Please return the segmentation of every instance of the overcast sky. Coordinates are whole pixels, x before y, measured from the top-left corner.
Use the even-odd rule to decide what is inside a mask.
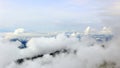
[[[77,30],[81,30],[89,26],[96,28],[98,27],[98,28],[102,26],[104,24],[101,24],[101,14],[107,9],[108,11],[108,8],[115,8],[111,6],[115,6],[117,5],[115,4],[119,2],[119,4],[120,4],[120,0],[0,0],[0,31],[11,31],[17,28],[24,28],[29,31],[47,32],[54,31],[64,31]],[[116,6],[119,7],[120,7],[120,5],[118,5]]]

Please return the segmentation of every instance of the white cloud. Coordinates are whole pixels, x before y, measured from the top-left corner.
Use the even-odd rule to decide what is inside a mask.
[[[115,0],[115,1],[109,4],[110,5],[106,7],[102,10],[104,10],[103,14],[101,14],[103,23],[107,25],[108,26],[112,27],[113,31],[114,29],[115,34],[119,35],[120,33],[118,30],[119,28],[120,30],[120,23],[119,25],[120,19],[120,12],[119,14],[120,10],[120,1],[119,0]]]
[[[7,40],[0,39],[0,56],[1,54],[0,59],[0,68],[5,68],[6,67],[19,57],[19,48],[18,50],[17,45],[19,45],[19,43],[15,42],[17,43],[12,43]]]
[[[0,60],[0,67],[3,68],[100,68],[107,67],[109,68],[113,66],[115,68],[119,68],[120,60],[119,50],[120,51],[119,45],[115,44],[114,41],[110,41],[109,44],[105,44],[106,48],[104,48],[99,45],[98,45],[92,40],[85,36],[84,37],[81,41],[79,41],[75,38],[74,37],[68,38],[63,35],[63,34],[59,34],[56,39],[54,38],[34,38],[30,40],[28,44],[27,43],[28,48],[21,50],[17,49],[17,47],[15,46],[19,45],[18,43],[14,43],[14,44],[10,42],[6,41],[0,41],[0,55],[1,53]],[[41,53],[47,53],[51,52],[55,50],[58,50],[62,48],[67,48],[65,47],[70,48],[70,50],[72,50],[76,49],[77,51],[77,53],[75,55],[74,53],[66,54],[62,53],[58,55],[55,57],[50,56],[49,54],[45,54],[45,56],[41,58],[38,58],[34,60],[24,60],[26,61],[22,63],[24,64],[19,65],[15,63],[14,63],[17,58],[24,57],[29,57],[40,54]],[[91,42],[94,42],[96,44],[93,46],[89,46]],[[85,38],[87,39],[84,39]]]

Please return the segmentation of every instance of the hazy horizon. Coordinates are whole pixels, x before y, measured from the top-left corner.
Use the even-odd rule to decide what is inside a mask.
[[[90,26],[94,28],[101,28],[101,26],[104,26],[103,19],[106,18],[110,18],[105,16],[107,15],[103,13],[107,12],[106,11],[106,10],[110,11],[114,10],[114,8],[118,6],[119,7],[119,4],[116,3],[120,1],[118,0],[109,0],[103,1],[105,0],[100,1],[92,0],[62,0],[58,1],[54,0],[51,1],[47,0],[19,0],[21,1],[15,0],[0,0],[0,30],[1,32],[12,31],[18,28],[23,28],[28,30],[29,31],[49,32],[54,31],[61,31],[78,30],[82,30],[88,26]],[[115,8],[118,9],[120,9],[119,8]]]

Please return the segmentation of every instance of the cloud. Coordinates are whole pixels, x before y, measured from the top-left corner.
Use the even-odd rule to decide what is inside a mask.
[[[103,9],[105,11],[101,14],[103,23],[107,25],[108,26],[110,26],[114,31],[116,35],[117,33],[117,37],[120,33],[118,30],[120,27],[120,23],[119,25],[120,19],[120,12],[119,14],[120,10],[120,1],[118,0],[115,1],[110,4],[108,5],[110,6],[108,6]]]
[[[112,67],[116,68],[120,68],[120,53],[119,55],[120,50],[119,43],[119,39],[115,38],[118,37],[119,37],[120,31],[119,33],[120,26],[119,28],[120,17],[118,11],[120,10],[119,7],[119,1],[117,1],[111,4],[110,2],[109,6],[105,6],[104,9],[104,13],[100,15],[102,15],[102,17],[103,23],[107,25],[112,27],[114,31],[116,36],[112,41],[105,43],[106,48],[103,48],[93,40],[92,39],[85,36],[81,41],[79,41],[75,38],[66,38],[63,34],[56,37],[56,39],[54,38],[43,38],[45,37],[39,38],[33,38],[29,41],[27,45],[28,47],[27,49],[19,50],[17,47],[20,45],[19,42],[12,43],[7,41],[0,40],[0,68],[99,68],[108,67],[108,68]],[[54,19],[59,19],[66,18],[70,19],[78,17],[80,17],[76,15],[80,13],[77,13],[71,12],[64,10],[53,9],[49,8],[51,9],[42,9],[43,11],[32,10],[28,9],[22,10],[24,9],[13,9],[15,10],[5,9],[3,16],[5,18],[0,17],[3,19],[1,22],[5,21],[3,22],[5,23],[0,23],[2,27],[3,24],[3,26],[7,24],[7,26],[12,25],[12,26],[17,24],[18,25],[22,25],[20,24],[26,25],[29,23],[23,23],[24,20],[28,20],[33,21],[30,19],[36,19],[34,20],[42,19],[46,20],[45,19],[49,20],[50,17],[50,20],[56,18]],[[63,53],[54,57],[53,57],[46,53],[54,52],[52,51],[56,50],[61,49],[64,48],[69,48],[72,50],[76,49],[78,53],[74,54],[65,54]],[[25,60],[25,61],[23,64],[19,65],[15,63],[15,60],[22,57],[30,57],[39,54],[45,53],[45,55],[43,58],[39,58],[35,60],[31,60],[29,61]],[[94,46],[88,46],[92,43],[95,43]],[[86,17],[90,14],[88,12],[85,17]],[[34,15],[29,15],[32,13]],[[38,12],[40,13],[40,15],[39,16]],[[43,16],[41,15],[43,13],[44,13]],[[71,14],[70,16],[69,18],[69,14]],[[3,13],[2,11],[1,15]],[[11,11],[6,11],[9,10]],[[7,20],[5,19],[8,18]],[[8,13],[8,17],[7,15]],[[24,15],[25,13],[25,17]],[[45,10],[45,13],[44,12]],[[38,16],[37,15],[38,13]],[[20,21],[21,20],[23,21]],[[21,33],[21,30],[20,31]],[[22,31],[23,33],[23,30]]]
[[[20,50],[16,47],[20,45],[18,42],[13,42],[15,43],[9,42],[9,41],[2,38],[1,37],[0,44],[0,55],[1,53],[0,60],[0,67],[3,68],[41,68],[39,67],[44,68],[101,68],[106,67],[110,68],[111,67],[115,68],[119,68],[120,60],[119,50],[120,51],[119,45],[116,44],[112,41],[103,44],[107,47],[104,48],[100,46],[102,45],[97,44],[95,41],[90,38],[86,36],[83,36],[79,42],[78,39],[74,37],[67,38],[64,34],[60,34],[55,38],[48,38],[42,37],[38,38],[33,38],[27,43],[28,48]],[[20,65],[14,62],[19,58],[24,58],[34,56],[40,54],[44,54],[44,56],[40,58],[36,58],[35,60],[23,60],[25,61],[21,64]],[[67,49],[71,51],[68,53],[62,53],[58,54],[54,57],[48,54],[57,50],[61,50],[62,49]],[[94,43],[94,45],[92,46],[89,45],[92,43]],[[76,50],[76,53],[72,51],[72,50]]]
[[[20,44],[16,42],[17,43],[12,43],[6,40],[0,39],[0,56],[1,54],[0,59],[0,68],[5,68],[15,60],[18,58],[19,58],[19,49],[17,48],[17,44],[19,47]]]

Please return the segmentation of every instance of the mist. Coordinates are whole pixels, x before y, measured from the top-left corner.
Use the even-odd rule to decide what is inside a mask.
[[[0,52],[1,55],[0,60],[0,68],[120,68],[119,64],[120,64],[120,57],[119,53],[120,49],[118,45],[114,43],[111,43],[112,40],[108,42],[104,43],[104,47],[103,48],[102,44],[97,43],[95,40],[87,36],[87,35],[82,37],[81,40],[80,40],[75,37],[71,37],[69,38],[64,35],[64,33],[56,35],[56,38],[52,37],[50,38],[42,37],[32,38],[28,41],[27,46],[27,48],[23,49],[16,48],[22,44],[18,41],[14,42],[10,42],[9,40],[2,38],[1,37],[0,44],[1,45],[0,48],[1,49]],[[25,60],[20,64],[19,65],[16,61],[21,58]],[[30,58],[38,55],[43,55],[43,57],[39,57],[35,59],[30,59]],[[53,53],[57,51],[59,51],[59,53],[56,53],[54,57],[54,55],[50,55],[50,53]],[[63,52],[63,50],[68,50],[65,52]],[[29,60],[27,59],[25,58],[29,58]],[[92,43],[92,47],[91,45]]]

